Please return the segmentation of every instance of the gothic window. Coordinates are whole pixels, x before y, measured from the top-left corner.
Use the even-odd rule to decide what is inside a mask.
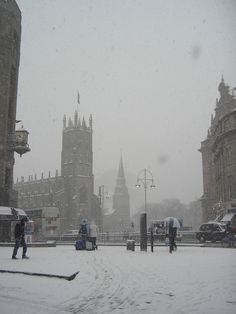
[[[221,134],[223,130],[222,123],[220,123],[219,126],[219,133]]]
[[[233,178],[231,174],[229,177],[228,175],[228,195],[229,201],[232,197],[233,193]]]
[[[228,118],[225,122],[225,126],[226,132],[229,128],[229,120]]]
[[[228,163],[230,164],[232,162],[231,159],[231,154],[232,156],[231,151],[231,146],[228,146],[228,150],[227,148],[228,154]]]
[[[228,130],[227,129],[227,121],[225,119],[224,124],[224,131]]]
[[[10,182],[11,174],[10,168],[6,168],[5,171],[5,185],[8,190],[10,186]]]
[[[80,203],[86,203],[87,201],[87,188],[84,186],[83,185],[80,189]]]
[[[227,147],[225,150],[225,156],[226,164],[229,164],[230,160],[229,156],[230,158],[230,151]]]
[[[15,62],[17,62],[18,58],[18,43],[19,41],[18,36],[16,32],[14,32],[13,41],[13,57]]]

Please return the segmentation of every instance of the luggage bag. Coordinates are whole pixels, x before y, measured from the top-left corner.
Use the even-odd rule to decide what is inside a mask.
[[[75,244],[76,251],[77,250],[83,250],[84,249],[83,246],[83,241],[81,240],[77,240]]]

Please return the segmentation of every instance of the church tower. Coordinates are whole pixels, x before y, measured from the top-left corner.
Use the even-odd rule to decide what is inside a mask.
[[[75,225],[78,225],[82,218],[92,219],[93,203],[92,205],[94,187],[93,164],[92,139],[92,116],[90,115],[88,127],[84,117],[79,119],[77,109],[74,114],[74,119],[68,118],[68,124],[64,115],[63,123],[62,142],[61,165],[61,175],[64,179],[65,189],[66,206],[65,210],[67,214],[68,221]]]
[[[130,206],[128,189],[126,185],[123,163],[122,157],[121,156],[120,160],[117,179],[115,188],[113,196],[113,206],[114,214],[116,222],[116,226],[114,226],[115,229],[119,229],[115,231],[124,231],[129,229],[130,227]]]

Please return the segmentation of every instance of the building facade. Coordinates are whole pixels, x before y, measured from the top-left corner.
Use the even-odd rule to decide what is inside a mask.
[[[92,144],[92,117],[90,115],[88,127],[84,118],[81,120],[78,116],[78,112],[75,110],[74,119],[69,118],[67,123],[66,116],[64,116],[63,123],[62,142],[61,165],[61,175],[56,171],[55,176],[51,176],[50,171],[46,179],[42,173],[40,180],[35,176],[29,176],[28,181],[24,183],[24,177],[14,185],[18,193],[18,206],[24,209],[56,206],[60,209],[61,225],[62,231],[69,229],[77,229],[82,219],[94,220],[99,227],[101,226],[101,217],[100,202],[98,197],[94,193],[93,159]]]
[[[18,76],[20,56],[21,28],[21,13],[17,5],[15,0],[0,0],[0,206],[17,206],[17,193],[13,189],[13,176],[14,158],[15,136],[16,111],[17,99]]]
[[[220,94],[220,98],[216,100],[215,115],[211,119],[211,124],[206,139],[202,141],[200,151],[202,155],[203,183],[203,193],[202,200],[203,222],[213,219],[222,214],[228,209],[232,207],[236,207],[236,100],[234,94],[234,90],[230,90],[229,86],[225,85],[223,77],[218,88]]]
[[[130,219],[130,199],[127,186],[126,185],[125,175],[124,170],[122,156],[120,160],[117,178],[114,192],[113,197],[113,212],[104,216],[103,225],[103,232],[124,232],[129,230],[131,222]]]

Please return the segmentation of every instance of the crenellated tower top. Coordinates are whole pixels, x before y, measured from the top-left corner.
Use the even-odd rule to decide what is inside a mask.
[[[64,113],[63,120],[63,131],[66,131],[76,129],[90,131],[92,131],[92,115],[90,114],[88,123],[87,124],[84,116],[80,117],[79,118],[78,109],[78,105],[77,108],[74,113],[74,117],[73,118],[69,116],[67,120],[67,118],[65,114]],[[77,102],[78,100],[78,104],[80,104],[80,96],[78,91],[77,98],[78,96]]]
[[[67,119],[66,115],[64,115],[63,120],[63,131],[75,129],[79,129],[88,131],[92,131],[92,115],[90,115],[89,120],[88,127],[84,116],[81,118],[78,116],[78,111],[76,110],[74,114],[74,118],[73,119],[70,117]],[[82,119],[82,123],[81,121]]]

